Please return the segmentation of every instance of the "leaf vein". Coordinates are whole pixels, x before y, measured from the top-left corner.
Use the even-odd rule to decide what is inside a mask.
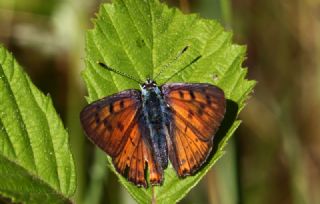
[[[0,116],[0,129],[1,127],[4,131],[4,133],[9,145],[9,147],[12,151],[14,155],[15,158],[17,155],[15,149],[13,145],[13,142],[11,140],[11,138],[10,138],[5,126],[4,125]],[[3,145],[5,145],[4,143]]]
[[[114,22],[111,16],[105,8],[105,11],[109,18],[113,26],[115,31],[116,31],[117,36],[118,36],[123,49],[123,50],[128,58],[134,70],[138,75],[141,78],[143,78],[142,74],[141,74],[135,66],[135,64],[132,58],[129,54],[129,52],[126,48],[128,47],[124,46],[124,45],[120,34],[116,27]],[[106,36],[106,34],[107,33],[103,32],[104,36]]]
[[[16,115],[17,113],[18,121],[21,121],[21,123],[19,123],[22,135],[23,135],[24,139],[27,143],[26,148],[28,148],[28,149],[31,154],[30,156],[31,156],[32,165],[36,172],[38,171],[35,162],[35,155],[31,145],[30,136],[30,135],[26,127],[26,123],[23,118],[20,108],[17,103],[17,99],[16,98],[13,90],[5,73],[3,78],[5,83],[7,84],[8,91],[10,92],[9,97],[10,97],[12,102],[11,103],[13,107],[14,105],[16,112],[15,110]],[[15,65],[17,64],[12,59],[7,59],[11,61],[12,61],[13,66],[13,70],[18,69]],[[1,65],[1,70],[4,74],[4,72],[4,71]],[[13,78],[13,73],[12,76]],[[12,81],[12,78],[11,79]]]
[[[59,170],[58,172],[57,155],[57,151],[54,146],[53,142],[53,138],[52,135],[53,135],[50,130],[49,125],[48,117],[46,115],[46,111],[42,109],[42,108],[39,104],[36,99],[36,97],[32,90],[31,83],[27,83],[29,89],[32,96],[35,101],[33,103],[37,105],[36,109],[37,108],[41,114],[42,118],[46,121],[43,123],[42,124],[42,130],[47,133],[42,134],[46,136],[49,135],[49,137],[46,137],[46,139],[50,144],[49,143],[50,147],[48,145],[47,148],[50,148],[54,152],[53,156],[54,161],[49,162],[51,163],[55,166],[54,171],[55,169],[56,179],[55,179],[58,185],[60,190],[62,189],[60,181]],[[45,99],[48,106],[49,101],[47,97]],[[39,117],[40,119],[40,116]]]
[[[133,19],[133,18],[125,2],[122,0],[123,3],[125,8],[126,8],[127,12],[131,22],[132,22],[132,24],[135,28],[141,37],[141,38],[145,39],[145,38],[140,30],[139,30],[137,25]],[[151,50],[151,49],[150,45],[146,43],[148,48]],[[147,42],[146,39],[145,42]]]
[[[120,90],[119,89],[119,85],[116,82],[116,80],[114,80],[113,74],[109,71],[110,76],[111,80],[116,87],[116,89]],[[102,78],[108,81],[111,81],[107,78],[106,77],[106,76],[100,73],[94,68],[91,70],[94,70],[96,74],[100,76]],[[101,52],[102,54],[102,49],[96,41],[94,39],[93,43],[94,42],[100,54]],[[91,61],[89,63],[93,66],[91,67],[95,67]],[[96,83],[95,87],[99,87],[101,86],[98,86]],[[103,59],[106,59],[104,58],[106,57],[102,56]],[[96,80],[92,80],[93,82]]]
[[[151,7],[150,1],[148,1],[149,10],[150,14],[151,22],[150,20],[151,26],[152,35],[151,38],[151,55],[152,71],[151,76],[153,76],[154,72],[154,65],[155,61],[154,57],[155,53],[153,52],[155,52],[154,47],[154,38],[155,34],[154,27],[154,20],[153,13]]]

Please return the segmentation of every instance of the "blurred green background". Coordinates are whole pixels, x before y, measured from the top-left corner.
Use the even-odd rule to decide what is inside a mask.
[[[234,32],[234,43],[248,45],[248,57],[244,65],[248,68],[249,73],[248,78],[258,81],[255,91],[240,117],[244,121],[227,147],[227,153],[197,186],[179,203],[220,203],[224,204],[243,203],[249,204],[264,203],[300,204],[309,203],[320,203],[320,37],[320,0],[268,0],[169,0],[169,5],[178,7],[186,13],[197,12],[203,17],[217,19],[228,30]],[[119,203],[135,203],[120,185],[114,175],[107,170],[105,161],[100,152],[95,151],[93,146],[83,135],[79,121],[79,112],[86,103],[84,99],[86,93],[80,73],[84,66],[84,39],[85,31],[93,26],[91,20],[103,1],[93,0],[0,0],[0,42],[11,51],[30,76],[35,84],[45,93],[50,93],[55,106],[71,136],[71,144],[76,163],[78,186],[74,199],[78,204]]]

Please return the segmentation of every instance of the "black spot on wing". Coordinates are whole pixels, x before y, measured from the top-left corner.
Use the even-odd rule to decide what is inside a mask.
[[[119,121],[117,124],[117,128],[121,131],[123,131],[124,127],[124,125]]]
[[[177,92],[179,93],[179,97],[182,99],[184,99],[184,93],[181,91]]]
[[[95,120],[96,124],[99,124],[100,122],[100,117],[97,115],[96,114]]]
[[[194,114],[194,112],[193,111],[189,109],[188,112],[188,118],[191,119],[193,118]]]
[[[189,90],[189,94],[192,100],[196,100],[194,99],[196,98],[193,91],[191,90]]]
[[[200,116],[202,116],[204,112],[203,113],[203,109],[199,108],[197,111],[197,114]]]
[[[113,103],[110,103],[109,107],[109,111],[111,115],[114,111],[114,108]]]
[[[99,124],[100,122],[100,117],[98,113],[99,112],[96,112],[94,118],[95,116],[95,120],[96,124]]]
[[[206,95],[206,97],[207,105],[211,105],[211,103],[212,103],[209,95]]]
[[[124,101],[122,99],[120,102],[120,108],[123,109],[124,107]]]
[[[197,114],[200,116],[202,116],[204,114],[204,110],[206,106],[206,105],[202,103],[201,102],[197,110]]]
[[[106,130],[110,131],[112,130],[112,126],[107,119],[105,119],[103,120],[104,126],[108,129]]]

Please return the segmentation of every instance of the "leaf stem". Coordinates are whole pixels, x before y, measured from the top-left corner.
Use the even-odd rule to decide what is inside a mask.
[[[156,204],[156,197],[155,193],[154,186],[152,186],[152,199],[151,203],[154,204]]]
[[[101,199],[103,194],[103,190],[104,184],[108,178],[108,174],[109,172],[106,167],[107,167],[107,158],[105,155],[105,153],[98,149],[95,149],[93,166],[91,167],[90,176],[90,181],[87,186],[84,199],[82,203],[85,204],[97,204],[101,202]]]
[[[220,0],[220,4],[221,14],[222,19],[226,27],[231,28],[232,24],[232,13],[231,4],[230,0]]]
[[[181,0],[179,1],[180,3],[180,9],[185,13],[190,13],[190,5],[188,0]]]

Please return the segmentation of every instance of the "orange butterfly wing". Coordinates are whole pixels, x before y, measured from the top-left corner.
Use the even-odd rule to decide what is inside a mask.
[[[169,128],[169,139],[167,140],[169,151],[169,159],[180,177],[194,174],[202,165],[205,162],[211,151],[213,143],[213,138],[221,123],[224,116],[226,103],[223,91],[217,87],[209,84],[195,84],[173,83],[171,84],[165,84],[162,89],[165,99],[172,111],[172,121]]]
[[[150,174],[150,183],[154,185],[157,184],[161,184],[163,179],[163,173],[158,166],[154,159],[152,152],[151,153],[149,142],[142,136],[142,132],[139,129],[139,124],[135,123],[132,128],[132,130],[129,134],[129,140],[127,140],[122,152],[116,157],[112,160],[118,172],[125,176],[126,167],[129,167],[128,175],[127,176],[129,181],[131,181],[137,185],[146,187],[147,185],[145,179],[145,175],[146,163],[147,161]]]
[[[99,147],[112,157],[113,164],[118,172],[122,175],[128,178],[128,180],[139,186],[147,186],[145,171],[147,164],[150,172],[150,184],[160,184],[162,181],[163,173],[158,167],[155,161],[149,144],[146,138],[148,133],[141,125],[142,115],[140,97],[141,99],[140,92],[136,90],[127,90],[121,92],[94,102],[83,109],[80,115],[80,119],[87,136]]]

